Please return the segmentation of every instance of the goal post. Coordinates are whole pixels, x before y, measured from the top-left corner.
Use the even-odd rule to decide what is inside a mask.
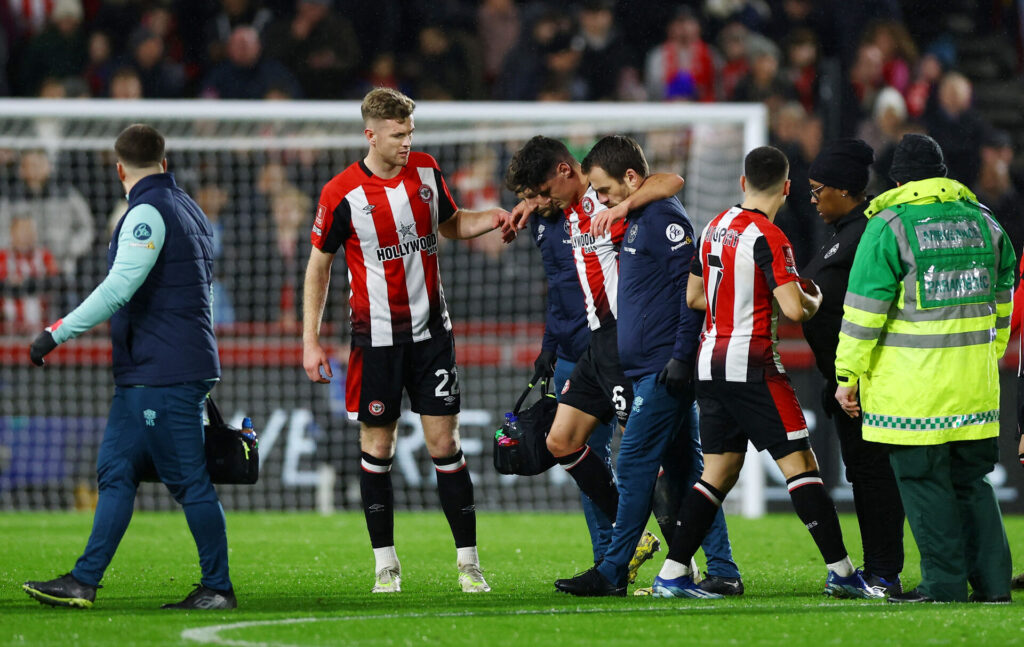
[[[0,99],[0,249],[48,250],[60,261],[58,270],[28,266],[6,273],[6,282],[40,287],[3,290],[0,310],[0,509],[89,507],[95,495],[95,460],[112,391],[105,326],[57,349],[45,372],[27,366],[27,345],[40,327],[78,304],[105,275],[110,226],[124,213],[124,195],[113,168],[113,141],[128,124],[146,121],[166,134],[169,169],[209,215],[217,236],[215,315],[224,373],[214,392],[225,415],[252,417],[261,436],[262,475],[258,485],[221,487],[225,507],[240,509],[309,509],[358,506],[358,431],[344,413],[344,376],[348,339],[347,275],[341,262],[335,264],[323,331],[337,365],[331,385],[312,385],[301,370],[301,285],[318,191],[331,177],[366,154],[359,102],[30,100]],[[687,181],[680,196],[696,229],[740,198],[739,180],[744,153],[767,142],[766,108],[760,104],[419,102],[413,147],[435,156],[459,206],[474,209],[515,204],[502,182],[511,155],[530,137],[539,133],[561,139],[581,157],[600,136],[617,133],[638,139],[653,170],[680,173]],[[461,434],[481,509],[573,509],[579,505],[576,488],[560,469],[534,478],[502,477],[492,469],[490,437],[528,379],[541,342],[545,308],[545,280],[538,251],[525,239],[504,247],[493,234],[466,242],[443,241],[440,248],[441,275],[455,330],[462,396]],[[401,418],[394,476],[396,506],[409,510],[436,506],[433,469],[415,416],[406,410]],[[762,479],[743,481],[743,514],[759,514],[764,508]],[[174,504],[158,485],[143,484],[138,501],[143,509],[173,508]]]

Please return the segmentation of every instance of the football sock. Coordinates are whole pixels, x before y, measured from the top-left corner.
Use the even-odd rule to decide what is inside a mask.
[[[452,457],[432,457],[435,467],[440,502],[451,529],[457,549],[476,546],[476,524],[473,486],[463,453],[460,448]]]
[[[367,527],[371,541],[371,545],[374,549],[394,546],[393,488],[390,474],[392,459],[381,459],[364,452],[361,455],[361,467],[360,484],[361,496]]]
[[[725,498],[725,494],[703,480],[698,480],[685,496],[678,515],[677,527],[672,537],[667,559],[686,566],[687,570],[691,559],[700,546]]]
[[[672,559],[666,559],[658,575],[661,579],[675,579],[686,575],[690,575],[690,569],[688,565],[676,561]]]
[[[812,470],[787,479],[787,486],[795,511],[810,533],[824,559],[827,564],[841,563],[848,555],[843,542],[842,533],[834,504],[826,492],[818,470]]]
[[[581,491],[603,512],[608,519],[614,523],[617,515],[618,501],[618,492],[611,472],[605,462],[590,450],[589,446],[584,446],[566,456],[556,457],[557,461],[576,482]]]
[[[479,565],[479,560],[477,548],[476,546],[465,547],[457,548],[457,565],[460,566],[471,564]]]
[[[832,571],[843,577],[848,577],[854,573],[855,571],[853,564],[848,556],[837,562],[827,564],[827,568]]]
[[[373,549],[375,561],[375,573],[380,571],[386,567],[390,567],[399,566],[399,561],[394,546],[388,546]]]

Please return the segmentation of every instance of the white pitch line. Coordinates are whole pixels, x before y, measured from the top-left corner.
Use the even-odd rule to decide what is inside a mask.
[[[354,616],[287,618],[273,620],[247,621],[192,628],[182,631],[181,638],[205,644],[212,644],[236,647],[306,647],[289,643],[236,640],[219,636],[221,632],[253,627],[328,622],[374,621],[382,619],[447,618],[511,616],[583,614],[596,613],[630,613],[700,611],[720,609],[729,605],[702,604],[698,606],[675,607],[607,608],[562,608],[502,611],[474,611],[431,613],[371,614]],[[762,605],[742,605],[744,610],[753,609],[774,610],[778,609],[777,605],[771,604]],[[801,605],[797,608],[839,607],[843,604],[822,603]]]

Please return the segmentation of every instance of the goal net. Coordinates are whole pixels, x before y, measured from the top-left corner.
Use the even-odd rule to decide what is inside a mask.
[[[113,140],[125,125],[144,120],[166,134],[169,169],[204,209],[217,231],[215,313],[224,376],[213,392],[224,415],[237,425],[243,415],[251,417],[260,436],[261,478],[255,486],[218,486],[227,509],[359,508],[358,427],[345,416],[344,379],[348,343],[347,276],[339,256],[324,318],[324,334],[336,363],[331,385],[310,384],[301,367],[301,284],[309,247],[309,233],[320,188],[331,177],[366,154],[358,103],[23,101],[0,101],[0,319],[0,509],[88,509],[96,499],[95,462],[113,390],[106,325],[58,348],[43,371],[28,365],[28,344],[41,327],[76,307],[104,277],[111,228],[125,211],[125,199],[114,168]],[[600,136],[616,133],[633,135],[645,149],[652,170],[680,173],[687,181],[681,196],[696,229],[739,198],[738,180],[745,152],[765,142],[765,110],[761,105],[420,103],[417,108],[414,148],[435,156],[459,206],[474,209],[515,204],[502,181],[509,158],[531,135],[542,134],[562,139],[580,159]],[[541,343],[545,308],[545,278],[537,249],[524,237],[507,247],[492,233],[472,241],[443,241],[439,251],[445,293],[454,325],[462,394],[461,435],[480,509],[543,510],[578,507],[578,490],[559,468],[534,478],[502,477],[492,468],[491,437],[529,378]],[[406,410],[399,423],[399,441],[393,471],[396,507],[414,510],[438,505],[433,470],[416,417]],[[175,504],[159,484],[142,484],[137,503],[142,509],[171,509]]]

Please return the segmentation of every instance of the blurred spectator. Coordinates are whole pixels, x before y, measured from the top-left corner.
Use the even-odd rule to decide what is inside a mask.
[[[689,7],[681,6],[667,26],[665,41],[650,51],[646,57],[645,73],[649,99],[653,101],[677,100],[712,101],[716,99],[715,86],[715,63],[712,49],[702,40],[700,23]]]
[[[132,67],[123,67],[116,72],[110,80],[109,89],[109,97],[113,99],[132,100],[143,98],[143,90],[141,80],[137,72]]]
[[[399,37],[403,22],[405,1],[399,0],[335,0],[334,6],[338,12],[350,21],[354,29],[363,61],[373,61],[382,53],[398,54],[402,49]]]
[[[871,120],[863,122],[858,129],[857,137],[865,142],[875,151],[880,151],[890,144],[898,142],[903,133],[908,115],[905,101],[899,91],[892,87],[886,87],[879,92],[875,100]]]
[[[51,99],[63,99],[68,97],[68,93],[63,81],[56,78],[48,77],[42,81],[38,89],[38,98]]]
[[[871,146],[876,152],[875,160],[872,165],[868,187],[868,194],[878,195],[894,187],[895,183],[889,176],[890,170],[895,149],[903,135],[908,132],[907,111],[904,99],[895,88],[887,87],[878,94],[870,121],[863,122],[857,132],[857,136]]]
[[[477,34],[479,42],[483,44],[482,55],[484,81],[489,89],[496,83],[507,53],[515,46],[520,34],[520,14],[514,0],[483,0],[477,12]]]
[[[792,31],[786,39],[785,46],[786,68],[784,74],[788,81],[792,86],[804,108],[809,111],[815,110],[818,100],[818,83],[819,41],[814,32],[809,29],[802,28]]]
[[[973,188],[980,202],[990,208],[994,215],[1008,235],[1016,254],[1020,257],[1024,251],[1024,207],[1021,196],[1011,179],[1010,169],[1014,155],[1011,137],[1005,131],[990,129],[983,138],[980,152],[981,156],[981,164],[977,181]]]
[[[30,39],[44,30],[48,25],[53,12],[56,8],[56,2],[27,2],[6,0],[3,4],[2,17],[8,30],[12,46],[16,46]]]
[[[873,44],[864,44],[858,49],[856,59],[849,72],[848,83],[845,85],[840,107],[842,124],[841,131],[842,136],[852,136],[861,122],[871,114],[878,92],[884,87],[883,58],[881,50]]]
[[[719,49],[723,57],[723,64],[719,74],[719,86],[720,96],[727,101],[733,100],[735,89],[741,79],[746,77],[750,69],[747,46],[747,42],[751,35],[748,29],[742,24],[738,22],[732,22],[725,26],[719,34],[718,43]]]
[[[228,40],[227,59],[214,68],[204,83],[202,95],[208,98],[233,99],[262,99],[273,89],[281,90],[293,97],[301,97],[301,90],[295,78],[288,69],[279,62],[262,56],[261,46],[258,33],[251,27],[243,26],[235,29]]]
[[[822,143],[822,127],[820,119],[808,114],[799,102],[791,101],[780,107],[772,118],[771,143],[784,152],[790,162],[790,194],[774,221],[786,234],[793,246],[798,268],[803,268],[818,248],[824,227],[809,199],[810,186],[808,176],[810,165],[820,151]]]
[[[767,104],[770,112],[774,114],[785,102],[797,99],[796,91],[780,74],[780,52],[774,44],[766,39],[760,38],[749,40],[747,45],[750,69],[747,75],[739,81],[734,93],[733,100],[741,102],[762,102]]]
[[[574,53],[571,48],[572,43],[571,24],[565,15],[553,10],[547,10],[539,16],[505,59],[497,93],[500,99],[524,101],[536,100],[543,88],[550,92],[565,81],[561,78],[554,78],[553,70],[572,70],[574,54],[578,62],[578,53]]]
[[[920,59],[916,68],[916,74],[907,89],[905,95],[909,117],[916,119],[922,117],[928,109],[935,101],[936,89],[944,72],[944,68],[940,58],[935,54],[927,53]]]
[[[238,28],[248,27],[254,30],[257,35],[262,35],[273,19],[273,13],[260,5],[259,0],[220,0],[221,10],[206,24],[206,58],[204,62],[212,68],[229,57],[229,41]]]
[[[613,11],[614,4],[613,0],[588,0],[582,4],[579,14],[579,28],[573,50],[582,52],[577,74],[582,83],[580,99],[590,101],[611,101],[618,98],[619,90],[623,85],[623,75],[627,73],[627,68],[632,69],[630,62],[633,58],[630,47],[620,33],[615,23]]]
[[[982,119],[972,107],[972,89],[970,81],[963,75],[957,72],[950,72],[945,75],[939,85],[937,109],[925,115],[925,125],[928,132],[940,145],[944,154],[949,177],[971,187],[975,183],[980,165],[980,144],[987,129]]]
[[[871,23],[867,28],[863,40],[877,47],[882,55],[882,73],[886,85],[893,87],[902,93],[907,90],[911,82],[911,71],[916,63],[918,56],[917,48],[906,28],[899,22],[892,20],[882,20]]]
[[[18,170],[18,180],[8,195],[0,196],[0,247],[11,247],[10,233],[12,222],[18,215],[29,214],[35,219],[38,229],[44,234],[47,246],[57,259],[63,273],[67,278],[73,275],[77,258],[90,251],[94,233],[94,224],[89,206],[79,191],[72,186],[55,182],[52,177],[52,168],[48,155],[42,151],[27,151],[22,153]]]
[[[289,187],[275,194],[272,199],[272,222],[273,226],[272,245],[266,258],[268,268],[275,268],[269,273],[270,285],[267,294],[274,301],[268,304],[268,320],[294,326],[301,320],[301,294],[305,264],[309,251],[308,223],[312,209],[311,199],[296,189]]]
[[[379,87],[387,87],[397,89],[406,94],[412,94],[411,90],[401,83],[397,75],[395,56],[389,52],[384,52],[377,55],[370,65],[363,78],[358,81],[350,95],[352,97],[361,97],[374,88]]]
[[[181,97],[185,81],[184,69],[182,65],[171,60],[165,54],[164,40],[147,27],[140,27],[132,34],[128,45],[131,61],[135,68],[141,84],[143,96],[147,98],[170,98]]]
[[[43,80],[50,77],[59,79],[80,76],[85,69],[87,61],[87,50],[86,39],[81,26],[83,13],[80,0],[55,0],[48,26],[29,41],[22,55],[19,80],[22,94],[36,94]]]
[[[228,193],[220,186],[214,183],[207,183],[200,187],[196,194],[196,201],[206,215],[214,232],[213,243],[214,271],[215,275],[212,287],[213,291],[213,318],[215,325],[222,325],[234,323],[235,317],[231,293],[226,285],[223,277],[228,265],[225,261],[225,224],[220,216],[229,200]]]
[[[298,0],[294,15],[289,20],[279,20],[268,27],[265,38],[267,55],[283,63],[295,74],[306,98],[319,99],[338,99],[346,96],[355,79],[354,74],[361,58],[355,33],[347,18],[331,10],[331,0]]]
[[[60,287],[60,269],[51,251],[38,243],[38,235],[35,223],[30,212],[14,216],[10,223],[9,246],[0,249],[0,316],[5,324],[21,329],[35,328],[50,323],[56,315],[56,309],[51,302],[55,293]]]
[[[772,14],[771,8],[766,0],[704,0],[704,13],[711,22],[711,33],[720,33],[722,26],[731,23],[741,24],[753,32],[763,32],[768,25]]]
[[[408,59],[403,75],[415,88],[417,99],[442,101],[480,99],[482,95],[482,72],[479,66],[479,55],[472,50],[472,44],[457,31],[446,31],[440,24],[425,25],[419,32],[417,52]]]
[[[100,97],[107,96],[109,92],[109,84],[115,69],[115,64],[109,36],[105,32],[95,31],[88,36],[88,62],[84,72],[85,78],[92,96]]]

